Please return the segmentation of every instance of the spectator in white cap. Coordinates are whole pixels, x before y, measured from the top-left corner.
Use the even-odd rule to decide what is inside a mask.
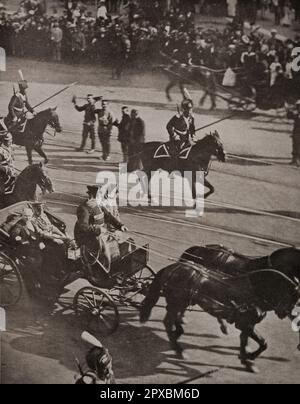
[[[97,11],[97,19],[102,19],[106,21],[108,18],[108,13],[105,3],[105,1],[100,1],[100,3],[99,7]]]

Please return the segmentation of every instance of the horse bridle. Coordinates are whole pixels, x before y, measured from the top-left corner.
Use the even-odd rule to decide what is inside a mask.
[[[51,183],[52,185],[52,182],[48,176],[46,175],[44,175],[44,176],[40,178],[41,182],[42,183],[38,183],[38,185],[42,190],[43,191],[47,188],[47,184],[51,185],[49,184]]]
[[[46,132],[49,136],[56,137],[57,131],[56,122],[55,124],[52,120],[46,125],[48,126],[54,130],[54,134],[50,133],[47,129],[46,127],[45,134]]]
[[[291,282],[289,283],[292,283],[299,298],[300,298],[300,282],[298,282],[298,284],[290,278],[284,274],[283,275],[280,271],[272,270],[272,271],[280,273],[285,278]],[[269,255],[268,258],[268,266],[271,268],[273,268],[272,257],[272,255]],[[281,303],[279,303],[278,307],[280,307]]]
[[[41,183],[36,184],[41,188],[42,191],[47,188],[47,183],[51,182],[50,178],[47,175],[43,174],[44,175],[40,177]],[[31,185],[31,182],[27,181],[29,180],[22,179],[22,181],[26,184]],[[23,173],[20,170],[16,169],[19,173]]]
[[[298,284],[286,275],[279,271],[274,269],[264,269],[266,270],[261,270],[255,271],[249,274],[250,276],[255,274],[262,273],[273,273],[278,275],[291,285],[299,300],[300,296],[300,284]],[[286,306],[285,301],[287,301],[287,297],[283,297],[278,304],[274,309],[275,312],[278,312],[280,307],[284,307]]]

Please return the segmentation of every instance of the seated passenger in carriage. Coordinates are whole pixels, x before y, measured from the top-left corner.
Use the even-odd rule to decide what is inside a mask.
[[[72,239],[66,234],[65,234],[55,226],[52,224],[44,209],[45,203],[41,202],[35,202],[31,204],[34,212],[33,222],[36,227],[40,231],[44,238],[46,247],[43,252],[43,270],[59,279],[60,279],[65,267],[67,257],[68,245]]]
[[[115,217],[114,217],[104,205],[100,198],[97,198],[99,187],[97,186],[88,186],[88,200],[80,205],[77,210],[77,220],[74,231],[75,239],[77,244],[81,249],[84,248],[97,249],[105,258],[107,268],[110,268],[111,260],[111,256],[107,247],[107,241],[109,233],[107,233],[107,225],[113,226],[113,228],[122,232],[127,231],[127,228]]]
[[[42,279],[42,267],[43,257],[42,252],[45,248],[45,246],[42,233],[38,229],[34,223],[33,218],[33,211],[29,208],[24,208],[21,219],[17,223],[10,232],[10,236],[12,243],[12,245],[16,247],[16,255],[25,268],[24,279],[28,279],[29,283],[30,293],[41,289]]]
[[[4,195],[6,191],[10,189],[13,185],[15,181],[16,177],[12,147],[12,135],[6,131],[5,135],[0,138],[0,194],[0,198]],[[0,132],[1,130],[1,121],[0,123]]]
[[[101,200],[103,198],[97,199],[99,188],[98,186],[88,186],[88,199],[77,208],[77,221],[75,227],[75,240],[79,246],[83,245],[88,239],[97,237],[106,231],[106,225],[112,225],[116,229],[122,231],[127,231],[126,227],[110,212]]]

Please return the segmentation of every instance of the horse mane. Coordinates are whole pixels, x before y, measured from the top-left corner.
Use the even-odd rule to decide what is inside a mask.
[[[37,113],[36,117],[40,117],[47,114],[45,113],[49,113],[51,110],[51,108],[48,108],[44,110]]]
[[[19,174],[18,178],[22,178],[26,175],[31,171],[34,171],[39,165],[39,163],[35,163],[37,164],[33,164],[28,166]]]
[[[203,145],[208,143],[208,142],[212,140],[216,140],[220,141],[220,136],[218,132],[216,130],[215,132],[211,132],[201,139],[196,140],[196,146],[202,146],[203,148]]]

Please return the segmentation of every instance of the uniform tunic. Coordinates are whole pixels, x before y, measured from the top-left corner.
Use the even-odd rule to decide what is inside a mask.
[[[110,224],[120,231],[123,225],[103,207],[100,207],[95,199],[91,199],[93,200],[88,200],[79,206],[77,210],[77,221],[74,232],[76,241],[79,246],[86,244],[89,240],[93,240],[100,236],[106,223]]]
[[[101,109],[98,109],[96,112],[98,119],[98,132],[99,138],[102,148],[103,155],[103,159],[105,160],[109,157],[110,153],[111,147],[110,139],[112,134],[112,129],[115,122],[115,119],[113,115],[110,111]]]
[[[84,149],[87,140],[90,135],[91,143],[91,149],[95,149],[96,145],[95,127],[96,117],[96,109],[94,104],[86,104],[82,106],[79,106],[75,105],[75,109],[79,112],[85,112],[83,127],[81,149]]]
[[[179,136],[181,141],[188,142],[192,139],[190,138],[195,136],[195,122],[194,118],[191,114],[187,117],[186,118],[183,114],[179,115],[177,114],[171,119],[167,125],[167,130],[169,134],[171,143],[175,141],[176,136]]]
[[[12,97],[8,107],[9,112],[8,117],[10,123],[12,123],[13,122],[15,118],[19,119],[23,117],[26,110],[30,112],[31,113],[35,112],[29,103],[28,98],[26,94],[24,95],[19,92]]]

